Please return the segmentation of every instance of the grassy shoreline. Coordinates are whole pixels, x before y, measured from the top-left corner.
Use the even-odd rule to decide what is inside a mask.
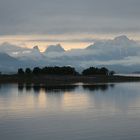
[[[107,83],[124,82],[140,82],[140,77],[126,76],[60,76],[56,75],[50,76],[51,75],[46,76],[42,75],[38,76],[28,75],[28,76],[10,75],[1,75],[0,78],[0,84],[10,84],[14,83],[29,84],[27,83],[31,84],[40,85],[40,84],[51,85],[61,85],[66,84],[83,83],[95,84],[98,83]]]

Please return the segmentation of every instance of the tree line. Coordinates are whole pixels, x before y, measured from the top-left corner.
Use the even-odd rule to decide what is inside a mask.
[[[103,75],[110,76],[108,75],[113,75],[116,73],[114,71],[110,71],[106,68],[105,67],[99,68],[91,67],[89,68],[88,68],[84,70],[83,69],[82,75],[88,76],[89,75]]]
[[[89,76],[96,75],[106,75],[104,76],[114,75],[115,72],[114,71],[110,71],[106,68],[105,67],[99,68],[91,67],[84,70],[83,70],[81,74],[78,73],[75,69],[75,68],[68,66],[60,67],[57,66],[53,67],[46,67],[42,68],[36,67],[32,69],[28,68],[27,67],[24,71],[22,68],[19,68],[17,74],[20,75],[37,75],[35,76],[40,75],[76,75],[74,76],[79,75]]]

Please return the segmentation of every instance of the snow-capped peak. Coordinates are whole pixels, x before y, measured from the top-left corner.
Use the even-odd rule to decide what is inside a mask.
[[[33,49],[34,52],[40,52],[39,47],[38,46],[34,46]]]
[[[116,37],[115,36],[114,41],[119,42],[129,42],[130,40],[127,36],[123,35],[121,36]]]
[[[57,45],[52,45],[48,46],[48,47],[45,51],[45,53],[52,52],[65,52],[65,51],[61,45],[59,44],[55,44]]]

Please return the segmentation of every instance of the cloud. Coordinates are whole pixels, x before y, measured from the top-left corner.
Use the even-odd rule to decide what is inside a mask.
[[[29,67],[38,66],[64,66],[69,65],[77,68],[78,69],[86,68],[92,66],[105,66],[116,71],[121,72],[130,72],[137,71],[139,70],[140,62],[140,44],[134,40],[130,40],[130,39],[123,35],[109,40],[99,40],[84,49],[76,49],[65,51],[64,50],[61,45],[53,45],[49,46],[47,50],[44,52],[40,52],[37,46],[36,46],[32,49],[22,48],[18,46],[7,43],[4,43],[0,45],[0,52],[6,53],[14,57],[18,60],[20,60],[20,64],[25,64],[23,65],[24,67],[31,66]],[[14,65],[10,67],[16,66],[17,69],[17,64],[11,64]],[[3,58],[3,64],[5,60]]]
[[[66,39],[62,37],[61,39],[56,39],[58,38],[54,39],[40,39],[42,38],[38,39],[32,39],[26,40],[24,41],[31,42],[55,42],[53,43],[58,42],[65,42],[69,43],[82,42],[88,42],[86,43],[98,41],[100,39],[90,38],[76,38],[78,39],[72,38],[68,38]]]
[[[78,49],[67,51],[64,53],[59,53],[56,56],[57,52],[53,55],[51,54],[50,56],[52,57],[47,56],[47,59],[50,65],[70,65],[76,67],[81,67],[86,68],[92,66],[106,66],[111,68],[120,72],[124,71],[124,72],[128,71],[127,72],[137,71],[140,64],[139,60],[140,58],[140,52],[139,54],[140,48],[140,44],[134,41],[129,39],[125,36],[119,36],[112,40],[100,41],[98,41],[91,45],[85,49]]]
[[[139,26],[140,18],[140,8],[139,10],[140,1],[138,0],[80,0],[26,0],[22,1],[16,0],[0,0],[0,35],[4,35],[27,34],[59,34],[72,33],[70,34],[77,33],[109,33],[132,32],[140,32],[140,24]]]
[[[0,47],[0,51],[1,53],[5,53],[9,55],[14,57],[19,56],[26,53],[30,52],[31,50],[27,48],[23,48],[19,46],[6,42],[5,42],[1,44]]]

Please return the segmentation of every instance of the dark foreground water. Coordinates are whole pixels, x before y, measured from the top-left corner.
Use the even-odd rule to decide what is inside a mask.
[[[0,88],[0,140],[140,140],[140,83],[118,83],[120,84],[98,85],[71,86],[51,87],[47,87],[43,88],[27,86],[23,87],[22,85],[1,85]]]

